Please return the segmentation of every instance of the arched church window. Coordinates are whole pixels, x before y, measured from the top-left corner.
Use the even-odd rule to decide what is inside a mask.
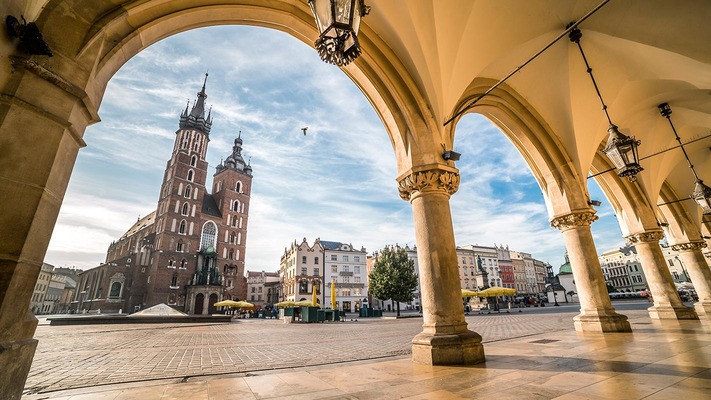
[[[190,165],[194,167],[195,166],[196,166],[197,157],[194,154],[191,158]]]
[[[184,197],[186,198],[190,198],[192,191],[192,189],[190,185],[187,185],[185,189],[185,192]]]
[[[171,257],[168,262],[168,267],[170,268],[174,268],[175,266],[175,259]]]
[[[187,202],[183,204],[182,211],[182,215],[187,216],[189,212],[189,205]]]
[[[200,250],[205,250],[211,247],[214,249],[216,248],[217,228],[215,224],[211,221],[207,221],[203,226],[202,230],[201,239]]]
[[[186,259],[182,259],[180,264],[180,268],[182,269],[186,269],[187,267],[187,261]]]
[[[192,182],[193,180],[194,173],[193,170],[189,170],[187,176],[187,180]]]
[[[237,225],[237,216],[234,216],[233,214],[232,219],[232,224],[231,222],[232,227],[236,227]]]
[[[184,220],[183,219],[180,223],[178,232],[180,233],[178,234],[185,234],[186,230],[186,221]]]
[[[194,152],[195,151],[198,151],[199,146],[200,145],[196,142],[193,147]]]
[[[171,280],[171,286],[173,287],[177,287],[178,285],[177,280],[178,282],[178,274],[176,273],[174,273]]]
[[[233,204],[233,211],[239,212],[240,206],[240,204],[238,200],[235,200]]]
[[[182,252],[183,250],[183,243],[181,239],[177,244],[176,247],[176,251],[178,252]]]
[[[242,182],[238,181],[236,185],[236,189],[235,187],[236,192],[241,193],[242,191]]]
[[[228,259],[233,260],[234,258],[234,251],[235,250],[231,249],[229,250]]]
[[[113,282],[111,285],[110,290],[109,297],[113,298],[117,298],[120,297],[122,285],[120,282]]]
[[[230,233],[230,235],[229,241],[232,245],[233,244],[235,243],[235,239],[236,237],[234,232]]]

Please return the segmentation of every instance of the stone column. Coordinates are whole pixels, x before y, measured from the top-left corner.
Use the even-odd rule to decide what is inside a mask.
[[[553,218],[550,225],[561,230],[568,253],[581,307],[580,314],[574,317],[575,330],[582,332],[630,332],[631,328],[626,316],[617,314],[611,304],[590,228],[591,223],[598,218],[593,210],[586,209]]]
[[[82,91],[32,59],[11,56],[3,59],[2,63],[11,62],[13,69],[12,76],[0,76],[4,92],[0,94],[0,318],[0,399],[20,399],[37,344],[33,336],[38,321],[29,310],[30,301],[78,151],[84,144],[81,136],[95,110],[89,112],[83,99],[87,97]]]
[[[696,311],[699,315],[704,315],[708,318],[711,318],[711,270],[703,255],[701,250],[706,246],[706,242],[688,242],[690,243],[677,244],[672,246],[672,250],[677,251],[685,268],[688,273],[695,290],[698,296],[699,300],[695,305]]]
[[[659,242],[664,236],[664,232],[660,230],[635,234],[626,237],[628,241],[634,245],[640,258],[641,264],[654,301],[653,307],[648,308],[649,314],[652,319],[676,319],[680,320],[699,319],[693,308],[684,305],[679,296],[669,269],[666,264]]]
[[[431,164],[414,168],[398,178],[400,196],[412,204],[417,248],[423,319],[423,331],[414,338],[412,350],[414,362],[431,365],[459,365],[480,363],[486,361],[480,335],[469,330],[464,318],[455,242],[449,203],[450,196],[458,190],[459,176],[458,169],[438,164]]]

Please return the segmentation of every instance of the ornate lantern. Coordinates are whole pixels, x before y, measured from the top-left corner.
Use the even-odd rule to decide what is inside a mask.
[[[308,0],[309,4],[314,15],[319,33],[319,37],[315,43],[315,47],[323,61],[339,66],[344,66],[350,63],[362,53],[357,38],[361,18],[369,13],[370,7],[365,5],[363,0]]]
[[[608,130],[609,135],[607,144],[603,151],[616,168],[617,175],[621,177],[627,177],[631,181],[635,181],[637,173],[644,169],[639,165],[639,161],[637,149],[641,142],[633,137],[627,136],[618,131],[618,127],[611,124]]]
[[[576,27],[569,31],[569,39],[578,47],[586,67],[586,71],[589,75],[596,92],[609,125],[608,131],[609,135],[606,147],[603,149],[603,153],[609,158],[616,168],[617,175],[621,177],[627,177],[630,182],[636,181],[636,174],[643,170],[639,163],[637,147],[642,143],[633,137],[629,137],[619,132],[618,127],[612,123],[611,119],[608,112],[608,108],[605,103],[582,47],[580,43],[582,36],[582,32]]]
[[[711,187],[707,186],[701,180],[697,179],[696,181],[695,188],[691,196],[698,204],[701,208],[704,215],[711,214]]]

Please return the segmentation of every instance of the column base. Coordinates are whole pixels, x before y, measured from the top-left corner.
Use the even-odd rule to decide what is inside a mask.
[[[705,301],[707,302],[701,301],[698,302],[694,304],[694,308],[699,317],[704,317],[708,319],[711,319],[711,302]]]
[[[581,314],[574,317],[574,322],[575,330],[579,332],[594,332],[601,333],[624,332],[632,332],[631,327],[626,316],[617,313],[612,309],[595,309],[593,310],[581,310]]]
[[[699,318],[696,311],[692,307],[680,306],[675,307],[670,305],[655,305],[647,309],[651,319],[660,320],[698,320]]]
[[[471,365],[481,363],[485,361],[484,347],[481,343],[482,339],[480,335],[472,331],[467,331],[454,334],[438,334],[420,333],[412,340],[412,360],[416,363],[430,365]]]
[[[0,376],[0,393],[3,399],[13,400],[21,398],[26,380],[29,372],[38,341],[34,339],[29,339],[0,343],[0,363],[3,367],[3,372]]]

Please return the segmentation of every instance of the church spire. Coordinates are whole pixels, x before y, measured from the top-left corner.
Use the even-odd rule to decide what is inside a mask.
[[[189,114],[187,114],[187,107],[180,117],[180,129],[192,129],[199,130],[208,135],[212,124],[211,107],[206,120],[205,115],[205,99],[207,98],[206,89],[206,83],[208,76],[207,72],[200,92],[197,93],[197,97]]]

